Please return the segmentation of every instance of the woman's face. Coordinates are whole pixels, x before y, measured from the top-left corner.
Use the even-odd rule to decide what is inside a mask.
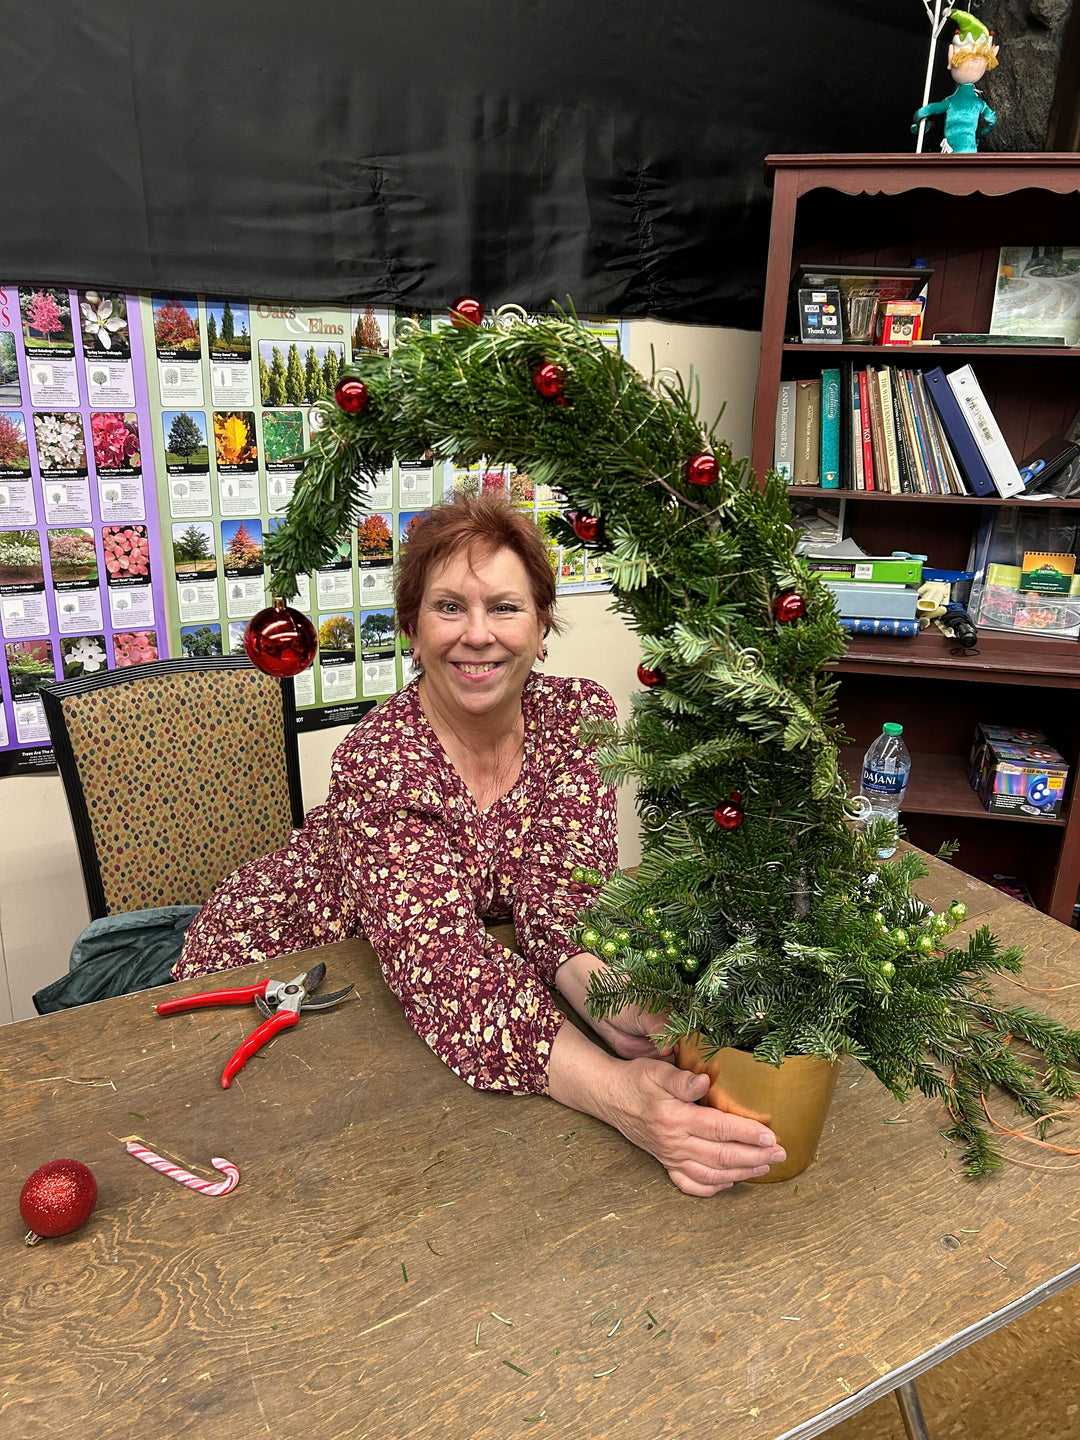
[[[424,670],[425,698],[448,716],[481,716],[504,709],[515,714],[525,680],[542,649],[543,625],[534,602],[525,565],[511,549],[501,549],[486,557],[477,553],[472,565],[466,552],[450,558],[432,572],[425,588],[413,643]]]

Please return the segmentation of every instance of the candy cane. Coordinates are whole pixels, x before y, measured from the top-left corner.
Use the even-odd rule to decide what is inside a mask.
[[[179,1183],[206,1195],[219,1196],[227,1194],[236,1187],[240,1178],[238,1168],[223,1157],[212,1157],[211,1166],[226,1176],[224,1180],[215,1182],[204,1180],[154,1153],[135,1140],[124,1142],[127,1152]]]

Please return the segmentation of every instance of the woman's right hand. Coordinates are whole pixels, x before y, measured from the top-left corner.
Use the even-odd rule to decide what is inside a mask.
[[[552,1048],[548,1093],[559,1102],[602,1119],[663,1164],[674,1184],[687,1195],[710,1196],[737,1182],[765,1174],[770,1166],[787,1158],[772,1133],[760,1123],[696,1103],[709,1091],[709,1076],[684,1071],[663,1060],[646,1058],[623,1060],[609,1056],[568,1022],[561,1027]]]

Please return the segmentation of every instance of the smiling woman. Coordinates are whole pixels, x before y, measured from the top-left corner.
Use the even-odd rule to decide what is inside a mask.
[[[676,1068],[649,1040],[663,1021],[631,1006],[602,1020],[589,1018],[585,997],[594,974],[606,966],[572,940],[576,918],[596,892],[590,877],[611,875],[617,860],[614,793],[597,774],[589,726],[615,717],[612,699],[593,681],[547,677],[534,671],[548,627],[556,627],[554,580],[539,531],[501,501],[463,496],[435,508],[412,531],[396,573],[397,622],[412,644],[422,674],[360,723],[335,752],[329,800],[310,813],[282,851],[246,866],[224,883],[190,927],[173,977],[182,979],[364,934],[378,954],[383,975],[417,1034],[454,1072],[475,1088],[543,1094],[603,1119],[662,1162],[677,1185],[690,1193],[708,1194],[765,1171],[785,1154],[761,1125],[696,1104],[708,1079]],[[483,919],[512,917],[518,946],[512,952],[491,938]],[[588,1035],[568,1020],[553,990],[592,1028]]]

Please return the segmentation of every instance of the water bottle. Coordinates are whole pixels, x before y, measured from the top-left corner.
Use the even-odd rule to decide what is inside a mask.
[[[899,723],[885,723],[882,732],[865,754],[863,764],[861,792],[870,805],[869,819],[884,817],[897,822],[910,772],[910,755],[902,738],[903,728]],[[896,845],[878,850],[879,857],[885,858],[894,853]]]

